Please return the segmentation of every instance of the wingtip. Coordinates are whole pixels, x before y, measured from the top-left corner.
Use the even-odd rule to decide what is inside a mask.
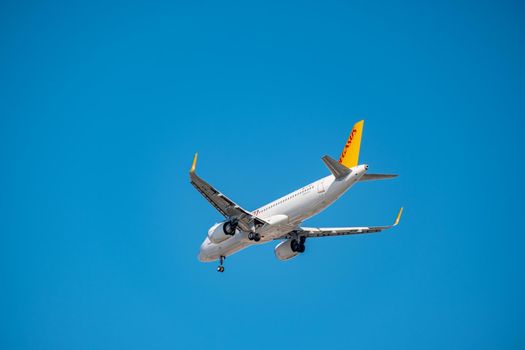
[[[403,212],[403,207],[401,207],[398,213],[397,217],[395,221],[394,226],[398,225],[399,222],[402,214]]]
[[[194,156],[193,162],[191,167],[190,169],[190,173],[194,173],[195,171],[196,164],[198,155],[198,152],[196,152]]]

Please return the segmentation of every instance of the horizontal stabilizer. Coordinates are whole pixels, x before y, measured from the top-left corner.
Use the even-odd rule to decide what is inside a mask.
[[[380,180],[389,179],[394,178],[398,176],[397,174],[364,174],[359,180],[359,181],[363,181]]]
[[[347,175],[351,173],[351,169],[348,168],[332,158],[327,155],[325,155],[322,159],[330,171],[335,177],[337,179],[343,178],[347,176]]]

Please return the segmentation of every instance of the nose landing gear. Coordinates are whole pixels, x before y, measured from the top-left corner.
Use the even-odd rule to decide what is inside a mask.
[[[217,266],[217,271],[223,273],[225,269],[224,268],[223,263],[226,257],[224,256],[220,256],[219,261],[220,259],[220,263],[218,267]]]

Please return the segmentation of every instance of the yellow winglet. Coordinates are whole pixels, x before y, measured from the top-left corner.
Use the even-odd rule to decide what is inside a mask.
[[[401,207],[398,214],[394,224],[393,226],[399,225],[398,224],[399,222],[403,211],[403,207]]]
[[[194,173],[195,171],[196,164],[198,155],[198,152],[196,152],[194,157],[192,165],[190,169],[190,173]]]

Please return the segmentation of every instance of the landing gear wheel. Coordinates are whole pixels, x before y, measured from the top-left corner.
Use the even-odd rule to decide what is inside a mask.
[[[305,243],[304,245],[306,238],[304,237],[300,237],[298,242],[295,238],[291,242],[291,250],[294,252],[303,253],[305,250]]]
[[[254,240],[255,233],[251,232],[248,234],[248,239],[250,240]]]
[[[293,239],[291,242],[291,246],[290,246],[292,251],[294,252],[298,252],[298,251],[300,244],[296,241],[298,240]]]
[[[299,239],[299,247],[298,252],[300,253],[304,253],[305,249],[305,244],[306,238],[305,236],[301,236]]]
[[[217,271],[222,273],[223,271],[224,273],[224,268],[223,264],[224,262],[225,256],[220,256],[219,260],[220,262],[219,266],[217,267]]]
[[[223,228],[223,232],[227,235],[231,235],[231,236],[235,234],[235,232],[237,225],[236,223],[231,221],[228,221],[224,223]]]
[[[261,237],[259,233],[255,233],[253,239],[255,242],[259,242],[261,238]]]

